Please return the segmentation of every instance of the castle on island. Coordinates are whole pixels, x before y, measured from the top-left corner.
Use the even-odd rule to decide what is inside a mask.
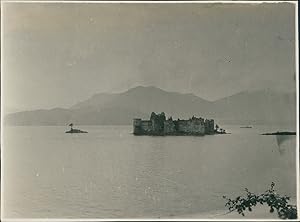
[[[220,132],[214,128],[214,119],[205,119],[201,118],[193,117],[187,120],[173,120],[172,117],[166,119],[165,113],[163,112],[159,114],[152,112],[151,115],[150,120],[144,120],[137,118],[133,120],[133,134],[136,135],[203,135],[219,133],[224,132],[225,134],[225,130]]]

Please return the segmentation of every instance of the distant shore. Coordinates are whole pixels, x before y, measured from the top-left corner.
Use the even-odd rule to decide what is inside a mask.
[[[296,132],[284,131],[281,132],[277,131],[278,132],[270,133],[264,133],[260,135],[296,135]]]

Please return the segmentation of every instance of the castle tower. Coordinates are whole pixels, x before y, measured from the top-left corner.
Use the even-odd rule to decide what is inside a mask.
[[[142,133],[142,127],[141,129],[142,121],[143,120],[139,119],[135,118],[137,119],[133,119],[133,129],[134,127],[133,132],[133,134],[137,135]]]

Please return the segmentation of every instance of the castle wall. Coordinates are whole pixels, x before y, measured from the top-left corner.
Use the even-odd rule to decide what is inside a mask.
[[[173,121],[174,120],[168,120],[164,122],[164,133],[167,134],[172,134],[176,132],[175,125]]]
[[[205,127],[204,122],[196,120],[195,121],[191,121],[190,126],[191,133],[192,132],[199,134],[205,134]]]
[[[173,121],[170,117],[167,121],[164,113],[158,114],[152,113],[150,120],[134,119],[133,123],[134,129],[134,134],[139,135],[173,135],[182,134],[195,135],[214,134],[214,121],[212,118],[211,120],[200,118],[193,117],[188,120],[175,120]]]
[[[178,126],[178,132],[187,133],[189,131],[188,120],[179,120],[177,121],[178,125],[177,128]]]
[[[150,120],[144,120],[138,119],[134,119],[133,126],[134,124],[134,132],[132,133],[137,134],[149,133],[152,132],[152,124]]]
[[[142,132],[141,124],[142,120],[140,119],[134,119],[133,122],[133,133],[136,134],[141,134]]]
[[[196,134],[205,134],[205,126],[203,121],[197,120],[178,120],[178,132],[186,133],[191,134],[195,133]]]
[[[212,119],[210,120],[206,119],[205,122],[205,133],[208,134],[213,134],[214,132],[214,120]]]
[[[143,131],[144,132],[148,132],[148,133],[152,131],[152,122],[149,120],[142,120],[141,123],[141,127]]]

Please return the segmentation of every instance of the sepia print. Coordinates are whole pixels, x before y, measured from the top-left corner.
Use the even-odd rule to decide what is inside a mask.
[[[297,2],[175,2],[115,2],[1,1],[1,170],[1,217],[3,221],[42,220],[48,221],[59,219],[96,221],[101,220],[136,219],[171,220],[204,219],[209,220],[242,219],[297,219],[298,185],[298,99]]]

